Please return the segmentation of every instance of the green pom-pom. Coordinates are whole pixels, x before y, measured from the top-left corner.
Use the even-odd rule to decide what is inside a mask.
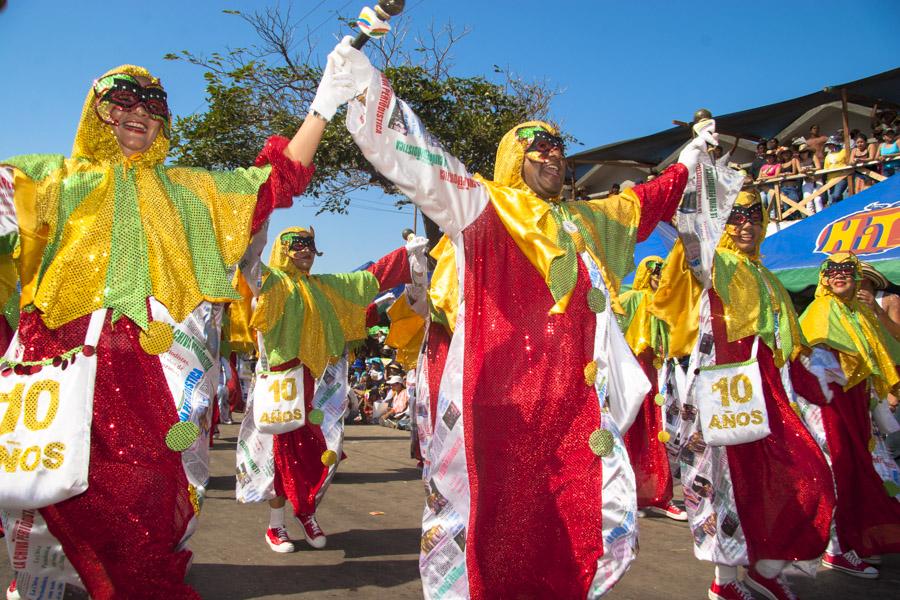
[[[200,433],[197,425],[190,422],[179,422],[172,426],[167,433],[165,439],[167,447],[176,452],[182,452],[188,449],[197,439]]]
[[[665,398],[662,394],[658,393],[654,396],[654,401],[656,405],[660,407],[664,406],[665,402]]]
[[[591,288],[587,295],[587,300],[590,310],[595,313],[605,312],[607,303],[606,295],[598,288]]]
[[[589,443],[590,448],[594,454],[601,457],[605,457],[611,455],[613,451],[615,442],[612,434],[610,431],[603,429],[597,429],[590,434]]]
[[[311,424],[316,425],[321,425],[324,420],[324,412],[319,409],[313,409],[308,416],[308,420]]]
[[[900,488],[897,484],[892,481],[884,481],[883,484],[887,492],[890,497],[896,497],[900,492]]]

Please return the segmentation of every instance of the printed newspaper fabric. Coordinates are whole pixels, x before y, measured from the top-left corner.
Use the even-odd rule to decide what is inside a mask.
[[[196,427],[185,428],[195,439],[182,442],[186,448],[181,451],[182,461],[188,481],[194,487],[201,504],[209,478],[209,441],[212,413],[212,404],[215,400],[220,372],[218,362],[222,307],[204,301],[189,314],[183,322],[176,324],[164,306],[155,299],[151,299],[152,319],[169,324],[173,329],[173,340],[170,348],[158,356],[174,400],[180,423],[189,423]]]
[[[693,382],[689,379],[683,383],[685,393],[678,393],[681,404],[681,429],[677,436],[683,444],[679,455],[685,505],[693,538],[695,555],[698,559],[735,566],[748,564],[747,546],[737,511],[728,462],[726,447],[708,445],[702,435]],[[712,329],[707,291],[701,295],[699,339],[707,335],[712,339]],[[707,347],[698,343],[691,358],[689,371],[702,360],[702,364],[715,364],[715,348],[713,343]]]
[[[67,584],[83,589],[79,576],[65,555],[59,542],[49,532],[46,523],[36,509],[22,510],[0,511],[0,517],[5,533],[5,540],[13,569],[16,573],[17,589],[20,597],[32,600],[63,600]]]

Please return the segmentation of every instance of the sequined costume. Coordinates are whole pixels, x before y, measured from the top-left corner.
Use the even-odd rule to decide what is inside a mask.
[[[434,274],[431,283],[443,292],[436,303],[454,327],[440,384],[425,476],[428,489],[419,564],[426,598],[599,597],[615,584],[633,559],[636,539],[633,475],[617,428],[627,428],[650,384],[639,385],[643,376],[611,313],[621,278],[633,267],[634,242],[647,236],[659,220],[672,216],[688,176],[682,164],[671,167],[653,181],[602,201],[561,203],[541,200],[521,178],[525,149],[519,131],[540,129],[552,135],[556,129],[544,123],[528,122],[507,133],[499,145],[493,181],[472,175],[429,134],[409,107],[396,98],[386,79],[377,71],[369,83],[365,103],[350,102],[346,125],[367,159],[442,228],[453,248],[446,279]],[[631,391],[616,387],[624,370],[637,386]]]
[[[896,481],[896,468],[885,477],[875,465],[884,442],[874,436],[870,411],[877,409],[889,392],[900,385],[896,367],[900,362],[900,345],[886,332],[872,312],[857,300],[843,300],[831,291],[824,271],[829,262],[854,264],[859,277],[858,261],[851,253],[837,253],[825,261],[816,292],[816,297],[800,318],[801,327],[810,344],[825,347],[836,356],[847,380],[845,385],[830,383],[833,399],[824,406],[803,405],[803,413],[808,425],[830,460],[837,494],[835,517],[836,537],[828,551],[833,555],[853,550],[860,556],[900,552],[900,489]],[[892,468],[890,458],[883,462]]]
[[[666,446],[666,429],[660,406],[655,402],[659,389],[659,372],[667,355],[666,341],[667,333],[665,324],[648,312],[654,292],[650,286],[650,270],[647,266],[652,263],[662,264],[662,257],[650,256],[642,260],[636,271],[632,290],[622,294],[620,302],[625,313],[620,321],[628,344],[634,352],[652,387],[644,398],[640,411],[634,422],[624,436],[625,445],[635,473],[638,508],[651,507],[667,508],[673,497],[672,477]]]
[[[272,435],[258,432],[249,408],[241,427],[238,455],[238,500],[247,502],[265,500],[277,496],[286,497],[291,503],[297,516],[314,514],[342,458],[343,419],[347,390],[333,397],[337,411],[314,405],[322,377],[330,363],[336,363],[344,353],[346,343],[366,338],[366,312],[369,304],[379,292],[407,283],[410,277],[406,250],[401,248],[385,256],[365,270],[349,273],[313,275],[301,272],[290,260],[284,247],[276,242],[273,247],[268,268],[263,269],[263,282],[249,327],[259,332],[267,371],[281,371],[303,365],[304,397],[308,419],[305,425],[288,433]],[[254,455],[254,462],[262,466],[263,478],[243,468],[249,447],[264,444],[266,452]],[[259,365],[255,386],[265,385]],[[294,226],[281,234],[306,231]],[[321,420],[312,416],[314,409],[323,412]],[[344,370],[342,383],[346,385],[347,376]]]
[[[98,367],[94,397],[88,491],[39,511],[92,599],[199,598],[194,590],[182,582],[192,554],[182,546],[199,508],[196,487],[190,487],[181,455],[167,447],[167,434],[180,420],[161,356],[175,347],[172,328],[202,309],[208,318],[215,303],[234,298],[229,268],[241,257],[253,231],[259,228],[274,208],[291,206],[293,196],[303,192],[314,170],[285,158],[286,139],[271,137],[252,168],[223,172],[164,165],[170,142],[161,130],[147,152],[126,159],[108,125],[99,119],[93,89],[85,101],[71,157],[27,154],[3,162],[15,168],[15,198],[20,235],[22,304],[19,338],[24,348],[23,361],[51,360],[81,343],[92,311],[109,308],[97,349]],[[126,65],[107,72],[155,79],[143,68]],[[20,594],[41,592],[26,589],[20,572]]]
[[[821,403],[825,400],[816,378],[797,361],[805,344],[790,297],[777,279],[759,261],[759,243],[752,254],[741,251],[728,233],[735,225],[728,225],[717,246],[713,264],[713,287],[708,292],[711,324],[704,324],[700,318],[701,288],[688,266],[680,239],[667,260],[650,310],[670,328],[669,347],[670,356],[686,356],[703,341],[698,332],[712,336],[710,347],[700,346],[702,353],[719,365],[742,362],[750,358],[754,335],[760,336],[758,359],[771,434],[755,442],[726,446],[707,446],[701,432],[695,400],[689,395],[682,405],[681,479],[697,558],[723,565],[756,565],[759,560],[779,561],[812,560],[823,554],[835,500],[826,461],[792,407],[792,390]],[[741,192],[735,205],[747,207],[760,203],[758,194]]]

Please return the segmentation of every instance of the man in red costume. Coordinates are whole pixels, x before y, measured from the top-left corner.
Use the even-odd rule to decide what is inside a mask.
[[[602,201],[563,203],[560,194],[566,169],[563,144],[554,126],[534,120],[511,129],[499,143],[493,181],[472,175],[427,132],[411,109],[395,96],[387,80],[344,41],[338,48],[365,100],[351,102],[346,125],[367,159],[439,225],[452,244],[451,267],[443,280],[432,279],[432,299],[452,319],[454,329],[442,375],[424,475],[429,491],[423,525],[420,565],[426,597],[461,598],[527,597],[598,598],[617,582],[635,556],[636,541],[634,479],[621,438],[650,386],[622,337],[611,309],[621,279],[633,266],[633,244],[647,237],[660,220],[671,218],[683,192],[689,169],[676,163],[653,181]],[[695,163],[702,141],[691,145],[683,159]]]

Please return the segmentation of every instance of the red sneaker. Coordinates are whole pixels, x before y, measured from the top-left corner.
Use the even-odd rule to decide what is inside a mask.
[[[860,559],[854,551],[850,551],[840,555],[834,555],[827,553],[822,558],[822,567],[843,572],[855,577],[870,579],[878,578],[880,572],[874,567]]]
[[[8,588],[6,592],[6,596],[7,600],[20,600],[21,597],[17,591],[17,580],[13,579]]]
[[[295,551],[294,545],[290,540],[285,529],[281,527],[276,528],[268,528],[265,537],[267,543],[272,551],[279,553],[290,553]]]
[[[770,578],[765,578],[754,569],[752,568],[747,571],[747,575],[745,579],[746,584],[753,590],[770,600],[798,600],[798,598],[790,588],[786,581],[782,577]]]
[[[751,593],[741,582],[735,580],[723,585],[720,585],[713,581],[708,591],[708,596],[709,600],[753,600]]]
[[[309,545],[316,549],[320,549],[325,547],[327,541],[324,533],[317,522],[314,514],[302,515],[297,517],[298,522],[300,523],[303,529],[305,538]]]
[[[688,519],[686,512],[670,501],[666,507],[647,507],[649,511],[669,518],[678,521],[687,521]]]

